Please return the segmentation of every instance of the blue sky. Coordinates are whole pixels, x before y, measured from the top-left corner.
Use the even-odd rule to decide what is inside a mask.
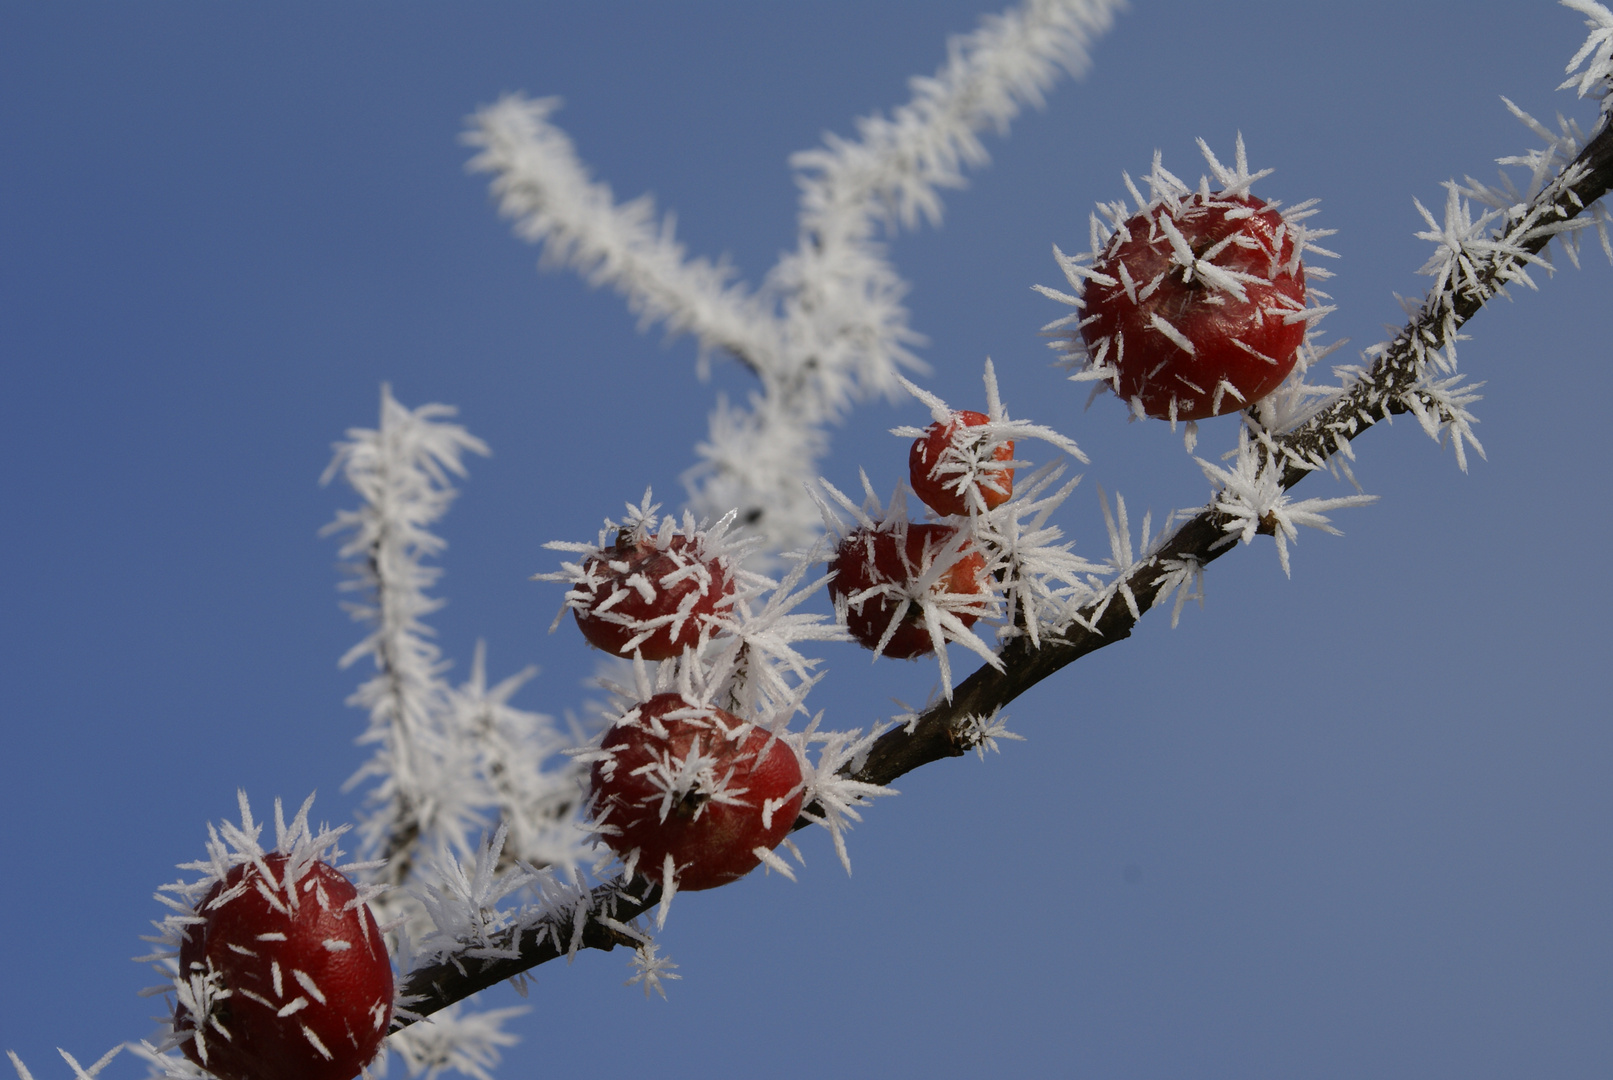
[[[854,5],[59,5],[0,8],[0,368],[5,374],[0,712],[11,750],[0,759],[0,917],[6,927],[0,1037],[42,1077],[60,1075],[53,1046],[86,1058],[150,1030],[138,936],[160,912],[149,896],[233,809],[236,787],[348,818],[361,717],[342,703],[359,677],[334,665],[360,633],[337,608],[335,543],[316,532],[351,495],[316,482],[345,428],[373,425],[382,380],[407,404],[446,401],[489,444],[448,521],[440,642],[462,671],[483,636],[494,676],[539,664],[519,704],[558,714],[581,703],[590,655],[573,633],[546,634],[560,593],[528,577],[555,564],[543,541],[586,538],[648,484],[673,503],[717,391],[748,386],[732,368],[698,383],[691,344],[639,333],[617,297],[548,272],[496,216],[458,138],[466,113],[512,89],[567,98],[558,121],[620,197],[652,191],[695,253],[727,254],[753,282],[794,239],[795,194],[785,156],[906,97],[906,78],[936,69],[947,35],[976,25],[973,4]],[[1611,521],[1602,449],[1613,335],[1607,260],[1591,249],[1584,265],[1490,307],[1470,325],[1463,367],[1488,384],[1477,410],[1488,457],[1465,474],[1408,419],[1360,440],[1356,473],[1380,503],[1336,515],[1347,536],[1302,535],[1287,581],[1266,538],[1214,564],[1206,609],[1145,625],[1016,702],[1003,755],[937,764],[903,779],[852,836],[852,878],[813,835],[800,884],[760,877],[680,902],[662,942],[682,967],[667,1001],[643,1001],[619,953],[541,969],[502,1075],[657,1068],[668,1074],[973,1076],[1029,1068],[1093,1077],[1603,1077],[1613,1070],[1613,824],[1603,557]],[[1196,177],[1195,136],[1226,152],[1241,130],[1274,198],[1318,198],[1339,259],[1327,329],[1352,352],[1381,339],[1428,253],[1412,197],[1438,209],[1448,176],[1494,177],[1493,160],[1534,144],[1498,100],[1590,121],[1592,106],[1552,90],[1583,34],[1578,15],[1545,3],[1139,3],[1096,48],[1093,71],[989,144],[994,162],[948,199],[945,226],[893,240],[936,393],[967,407],[991,355],[1011,411],[1070,433],[1094,459],[1061,521],[1085,555],[1105,554],[1096,484],[1156,513],[1202,502],[1208,489],[1176,437],[1060,380],[1036,329],[1063,312],[1028,287],[1059,282],[1049,245],[1083,246],[1088,210],[1163,150],[1168,168]],[[833,673],[812,699],[833,725],[858,726],[926,693],[933,667],[880,662],[849,646],[825,653]],[[907,449],[885,429],[926,419],[917,404],[871,403],[835,433],[828,478],[847,488],[861,465],[887,491],[904,471]],[[1231,445],[1234,426],[1206,424],[1200,454]],[[1298,496],[1344,494],[1319,477]]]

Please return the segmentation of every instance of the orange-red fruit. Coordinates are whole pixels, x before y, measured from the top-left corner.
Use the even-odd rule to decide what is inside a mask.
[[[910,483],[915,493],[929,506],[941,515],[964,515],[969,509],[968,491],[972,487],[979,491],[985,509],[994,509],[1011,498],[1014,472],[1012,468],[983,469],[973,475],[972,456],[955,449],[954,441],[960,428],[977,427],[989,423],[989,417],[973,410],[955,412],[948,423],[933,422],[913,444],[910,451]],[[993,461],[1005,462],[1013,459],[1014,443],[1011,439],[993,448],[991,455]]]
[[[615,544],[587,560],[584,568],[590,582],[576,585],[568,595],[579,627],[590,644],[616,655],[630,658],[635,652],[654,662],[674,657],[699,641],[704,617],[710,618],[734,588],[733,580],[717,559],[703,559],[697,545],[682,535],[674,536],[664,550],[650,537],[636,537],[624,528]]]
[[[1089,279],[1085,287],[1086,318],[1080,328],[1089,353],[1096,358],[1107,340],[1106,361],[1118,368],[1118,395],[1129,402],[1139,401],[1146,416],[1165,419],[1174,418],[1192,421],[1241,410],[1275,390],[1292,370],[1306,331],[1305,320],[1293,317],[1305,307],[1305,272],[1295,256],[1292,232],[1279,213],[1254,196],[1212,193],[1207,202],[1198,193],[1182,199],[1174,216],[1164,204],[1132,217],[1114,236],[1091,269],[1116,281],[1112,285]],[[1163,221],[1168,218],[1196,258],[1238,275],[1246,300],[1207,283],[1200,274],[1187,275]],[[1156,318],[1168,324],[1192,345],[1191,353],[1159,328]]]
[[[838,602],[843,596],[847,601],[847,626],[853,637],[867,648],[876,649],[905,597],[910,601],[882,655],[900,659],[912,658],[932,652],[935,647],[925,622],[916,580],[956,542],[959,530],[947,524],[907,524],[904,538],[897,531],[858,529],[841,541],[828,568],[836,574],[829,582],[830,595]],[[929,596],[985,594],[984,557],[973,549],[964,553],[926,590]],[[972,625],[979,616],[965,609],[953,611],[965,627]]]
[[[604,833],[607,844],[625,860],[637,849],[637,873],[661,883],[666,855],[672,855],[679,890],[711,889],[738,879],[759,865],[756,848],[771,850],[785,839],[800,812],[803,791],[800,762],[791,746],[720,708],[690,706],[679,694],[653,696],[608,733],[601,748],[608,756],[595,762],[590,778],[595,820],[616,830]]]
[[[209,1016],[200,1021],[181,1003],[173,1020],[176,1033],[195,1032],[182,1044],[186,1056],[222,1080],[350,1080],[376,1055],[392,1016],[393,978],[389,957],[374,917],[345,876],[324,862],[315,861],[288,892],[283,881],[287,856],[272,853],[264,858],[268,876],[252,863],[238,865],[213,886],[196,909],[205,921],[188,928],[178,959],[184,977],[215,972]]]

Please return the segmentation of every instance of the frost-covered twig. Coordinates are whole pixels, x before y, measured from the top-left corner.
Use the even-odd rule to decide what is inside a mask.
[[[627,882],[612,880],[589,890],[577,890],[569,904],[558,903],[493,935],[477,958],[450,954],[407,973],[399,989],[400,1000],[409,1001],[408,1012],[397,1022],[400,1027],[414,1023],[476,993],[551,960],[570,955],[583,948],[609,950],[621,944],[637,949],[642,941],[619,928],[653,908],[661,900],[661,888],[640,877]]]
[[[688,257],[647,197],[617,205],[608,186],[591,180],[566,134],[550,122],[559,100],[509,97],[476,113],[467,141],[479,149],[470,168],[494,174],[493,192],[523,238],[543,244],[545,262],[572,266],[594,284],[609,284],[624,294],[640,321],[695,336],[703,362],[714,351],[732,355],[758,375],[761,386],[745,405],[719,399],[698,464],[686,477],[696,514],[714,519],[737,507],[740,523],[765,537],[764,555],[811,545],[818,518],[804,492],[827,448],[824,426],[860,400],[899,392],[899,369],[921,366],[910,348],[920,342],[901,302],[907,287],[891,265],[879,240],[881,230],[939,221],[942,189],[963,187],[965,167],[980,167],[988,158],[978,134],[989,128],[1002,134],[1025,105],[1038,106],[1062,73],[1079,74],[1088,65],[1087,46],[1110,27],[1119,0],[1031,0],[950,41],[948,60],[933,77],[913,79],[913,99],[887,116],[861,118],[856,139],[827,138],[826,146],[791,157],[802,190],[798,245],[772,269],[758,292],[736,283],[727,265]]]
[[[364,501],[358,510],[340,511],[324,532],[352,532],[340,552],[353,576],[342,588],[363,592],[365,599],[346,605],[354,619],[371,625],[371,632],[341,659],[344,667],[368,656],[378,672],[349,701],[369,710],[369,727],[360,741],[377,745],[375,754],[349,781],[350,786],[371,775],[380,779],[370,798],[377,808],[364,819],[360,834],[369,850],[390,861],[385,877],[394,884],[408,875],[411,845],[420,834],[445,827],[454,834],[467,833],[475,814],[452,797],[467,786],[445,773],[465,769],[458,748],[442,726],[447,690],[441,678],[445,665],[423,619],[443,604],[426,593],[441,574],[422,560],[440,554],[446,543],[429,528],[445,514],[455,494],[450,475],[465,476],[463,457],[468,452],[487,454],[487,446],[458,425],[443,421],[455,411],[441,404],[405,409],[383,385],[378,428],[349,430],[347,440],[337,444],[323,483],[340,473]]]
[[[355,619],[369,623],[372,631],[341,660],[344,666],[369,656],[377,671],[350,699],[369,711],[369,727],[360,741],[377,745],[376,752],[348,783],[378,778],[360,832],[366,851],[387,862],[382,878],[393,885],[408,879],[420,844],[431,854],[471,851],[476,833],[490,826],[488,810],[509,827],[513,855],[532,862],[567,865],[576,861],[584,833],[574,823],[582,780],[574,767],[552,765],[579,736],[559,729],[552,718],[511,707],[508,699],[533,673],[528,670],[488,688],[484,646],[478,645],[470,680],[455,688],[442,677],[447,667],[424,619],[443,603],[427,593],[441,572],[423,561],[441,552],[446,543],[431,530],[456,497],[451,477],[465,475],[464,454],[489,452],[484,443],[447,418],[454,410],[434,403],[409,410],[383,386],[378,428],[352,430],[340,444],[324,479],[340,473],[364,500],[358,509],[340,512],[325,531],[351,531],[341,551],[354,577],[343,588],[365,592],[365,600],[347,605]]]
[[[479,875],[491,875],[501,852],[475,847],[475,834],[496,825],[505,862],[573,869],[584,855],[588,832],[579,824],[585,768],[561,752],[586,739],[586,732],[562,730],[551,717],[513,707],[509,699],[534,674],[530,668],[489,687],[483,645],[479,642],[468,681],[452,687],[443,676],[447,667],[424,619],[442,604],[427,593],[441,572],[424,562],[446,546],[432,530],[456,496],[451,477],[465,475],[465,453],[488,453],[486,445],[449,419],[454,410],[442,405],[403,407],[383,386],[379,426],[349,431],[324,477],[340,473],[363,499],[359,508],[340,512],[326,531],[351,531],[341,551],[354,577],[343,586],[366,594],[348,609],[373,629],[343,660],[344,665],[369,656],[377,671],[350,700],[370,713],[363,741],[376,745],[375,754],[349,783],[376,778],[360,828],[365,850],[378,858],[369,877],[389,886],[414,881],[417,896],[398,888],[375,898],[375,907],[406,955],[413,939],[429,942],[450,935],[489,906],[454,856],[469,856]],[[435,1074],[446,1062],[471,1075],[483,1075],[508,1040],[501,1030],[509,1011],[465,1011],[423,1033],[403,1037],[397,1051],[413,1074]],[[169,1054],[162,1068],[184,1070]]]

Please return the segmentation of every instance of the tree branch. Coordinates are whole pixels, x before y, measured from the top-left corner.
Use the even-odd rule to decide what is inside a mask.
[[[1454,342],[1458,330],[1529,263],[1563,227],[1613,187],[1613,124],[1604,124],[1576,158],[1537,198],[1506,213],[1500,234],[1475,246],[1474,272],[1442,283],[1367,371],[1307,419],[1281,434],[1255,429],[1261,465],[1281,463],[1280,487],[1291,488],[1381,419],[1437,404],[1420,398],[1432,354]],[[850,778],[882,786],[927,763],[964,754],[970,747],[961,732],[965,718],[988,715],[1075,660],[1128,637],[1141,614],[1157,604],[1171,584],[1170,562],[1207,565],[1231,548],[1230,516],[1212,502],[1111,584],[1103,599],[1087,607],[1062,638],[1033,646],[1025,636],[1011,641],[1000,654],[1002,669],[983,666],[956,688],[952,700],[935,704],[909,725],[886,732]],[[512,956],[495,958],[452,957],[407,974],[400,990],[409,1013],[396,1021],[400,1028],[489,986],[581,948],[610,949],[639,942],[618,928],[652,908],[662,897],[659,887],[637,876],[631,882],[611,881],[595,888],[572,907],[507,930],[494,945]],[[1129,591],[1136,608],[1121,598]],[[803,816],[795,827],[812,823]]]
[[[1164,562],[1190,559],[1202,567],[1232,548],[1225,526],[1231,519],[1212,503],[1176,531],[1162,547],[1110,587],[1109,596],[1123,583],[1136,598],[1137,617],[1126,604],[1101,601],[1080,613],[1094,630],[1072,625],[1073,633],[1034,649],[1026,638],[1015,639],[1001,654],[1002,670],[982,666],[955,690],[952,700],[936,703],[908,726],[892,730],[878,740],[853,779],[883,785],[929,762],[966,753],[968,747],[957,734],[966,716],[987,716],[1071,662],[1129,636],[1139,617],[1156,603],[1165,584]],[[1364,376],[1303,423],[1283,434],[1260,440],[1259,453],[1282,461],[1281,487],[1288,490],[1382,418],[1412,411],[1408,398],[1416,392],[1432,353],[1453,341],[1458,330],[1511,279],[1524,260],[1518,254],[1493,254],[1468,287],[1453,287],[1446,297],[1432,292],[1420,313],[1407,324]],[[1572,219],[1613,187],[1613,124],[1605,124],[1574,161],[1529,207],[1509,216],[1504,238],[1529,255],[1536,255],[1558,232],[1557,223]]]

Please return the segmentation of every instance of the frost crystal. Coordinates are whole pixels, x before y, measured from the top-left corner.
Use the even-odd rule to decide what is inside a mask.
[[[862,821],[858,809],[874,798],[898,794],[894,789],[851,779],[848,774],[854,773],[882,731],[876,727],[868,732],[818,732],[816,717],[805,733],[806,744],[819,746],[817,762],[808,769],[803,800],[803,816],[825,827],[831,834],[836,852],[847,873],[852,871],[844,836],[852,822]]]
[[[1340,536],[1339,530],[1331,526],[1323,511],[1367,505],[1377,501],[1377,496],[1359,495],[1330,499],[1292,500],[1281,486],[1281,464],[1275,459],[1265,458],[1241,431],[1236,463],[1232,469],[1224,469],[1200,458],[1196,460],[1218,491],[1212,507],[1227,517],[1223,527],[1228,534],[1222,544],[1240,540],[1247,545],[1258,532],[1274,536],[1280,562],[1286,576],[1291,574],[1287,543],[1297,539],[1297,527],[1302,525]]]
[[[1584,43],[1567,64],[1566,72],[1573,76],[1560,85],[1559,89],[1574,88],[1580,97],[1601,98],[1604,116],[1613,105],[1609,102],[1613,99],[1613,11],[1595,0],[1561,0],[1562,4],[1587,16],[1585,24],[1591,31]],[[1582,64],[1585,70],[1578,71]]]
[[[126,1048],[126,1044],[119,1044],[108,1051],[87,1069],[80,1065],[76,1058],[65,1050],[58,1048],[58,1052],[73,1072],[74,1080],[93,1080],[116,1055]],[[8,1051],[7,1055],[17,1073],[20,1080],[33,1080],[32,1076],[16,1052]]]
[[[343,587],[367,594],[365,600],[347,605],[353,616],[374,629],[342,659],[345,665],[369,656],[378,671],[350,700],[368,709],[371,723],[360,741],[376,745],[375,755],[348,783],[377,777],[360,833],[366,849],[385,858],[404,853],[417,838],[425,839],[427,851],[473,851],[473,835],[487,827],[489,809],[507,826],[515,857],[542,864],[568,864],[579,860],[584,833],[575,822],[582,776],[558,755],[577,740],[549,717],[512,707],[508,700],[532,676],[531,668],[488,688],[484,646],[478,645],[470,679],[455,689],[442,676],[447,667],[423,618],[442,605],[426,593],[441,572],[422,561],[441,552],[446,543],[429,529],[444,515],[456,494],[450,478],[464,475],[464,454],[489,452],[484,444],[458,425],[444,421],[454,410],[442,405],[404,408],[383,386],[380,427],[352,430],[337,449],[325,479],[340,473],[364,499],[360,509],[340,512],[326,530],[352,532],[342,550],[354,577]],[[391,859],[384,877],[395,884],[408,877],[410,858]]]
[[[972,714],[963,718],[957,731],[962,745],[975,751],[980,760],[984,761],[986,752],[1001,753],[996,740],[1025,741],[1023,737],[1006,729],[1007,717],[1000,715],[1000,707],[994,709],[988,717],[982,717]]]
[[[735,538],[730,531],[735,516],[726,514],[718,523],[698,522],[686,510],[681,521],[668,515],[657,522],[651,493],[647,490],[640,504],[630,504],[624,521],[606,520],[595,544],[554,541],[544,547],[589,556],[576,562],[564,562],[561,571],[534,575],[535,579],[573,585],[566,595],[566,606],[595,603],[587,584],[595,579],[597,559],[610,556],[612,537],[624,534],[669,547],[675,538],[712,565],[720,565],[732,588],[703,623],[700,634],[678,656],[643,665],[639,685],[624,692],[624,703],[629,705],[670,689],[715,704],[764,727],[787,722],[816,678],[817,661],[802,654],[797,647],[802,642],[844,640],[844,632],[821,614],[798,611],[800,605],[825,585],[825,578],[806,581],[810,567],[822,561],[821,548],[787,557],[788,572],[780,581],[744,568],[745,557],[757,541]],[[641,636],[651,623],[628,623],[629,631]]]
[[[683,977],[672,972],[679,966],[668,957],[659,954],[659,945],[647,940],[633,952],[631,960],[635,974],[624,985],[642,984],[647,1000],[653,991],[665,999],[666,995],[662,980],[679,980]]]
[[[525,1005],[473,1012],[455,1004],[442,1009],[426,1019],[392,1035],[384,1045],[404,1063],[411,1078],[421,1077],[431,1080],[450,1070],[481,1080],[493,1080],[493,1070],[502,1059],[501,1050],[518,1042],[519,1037],[502,1029],[506,1021],[530,1011]]]

